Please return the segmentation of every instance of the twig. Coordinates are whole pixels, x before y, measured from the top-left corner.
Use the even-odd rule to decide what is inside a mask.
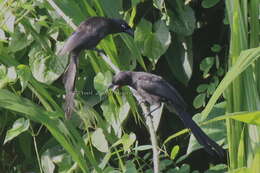
[[[154,173],[159,173],[159,153],[157,148],[158,144],[157,145],[156,133],[153,124],[151,116],[146,116],[146,123],[149,129],[153,153],[153,159],[154,169]],[[49,3],[56,11],[74,30],[77,28],[75,24],[73,23],[69,17],[65,15],[61,9],[51,0],[47,0]],[[102,58],[115,72],[115,73],[119,73],[120,71],[120,69],[114,65],[108,56],[101,52],[102,53],[99,53]],[[137,100],[141,102],[142,99],[134,89],[130,87],[130,89],[133,94]],[[148,115],[149,111],[148,107],[144,104],[141,104],[141,106],[142,110],[145,115]]]
[[[64,14],[62,10],[56,5],[54,1],[50,0],[47,0],[48,2],[52,7],[53,9],[54,7],[54,9],[58,14],[59,15],[65,20],[67,24],[70,24],[68,25],[74,29],[72,30],[76,30],[77,26],[72,22],[71,18],[70,18]]]

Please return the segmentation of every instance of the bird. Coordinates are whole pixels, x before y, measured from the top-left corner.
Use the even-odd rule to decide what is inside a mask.
[[[70,119],[74,108],[74,100],[75,94],[74,90],[75,86],[75,79],[77,70],[78,62],[78,58],[80,54],[83,50],[97,50],[100,54],[100,50],[96,49],[96,47],[101,40],[110,34],[119,33],[127,33],[133,37],[134,33],[133,29],[127,24],[127,22],[121,19],[93,16],[95,17],[90,17],[81,23],[76,30],[67,40],[58,55],[65,55],[69,53],[71,57],[68,65],[63,76],[63,81],[66,93],[65,98],[65,104],[64,108],[65,114],[67,119]]]
[[[115,75],[112,79],[112,83],[107,87],[114,90],[123,86],[128,86],[134,89],[140,95],[143,100],[150,105],[154,105],[156,107],[147,114],[150,114],[160,107],[163,102],[171,112],[172,111],[177,114],[187,128],[189,128],[197,140],[204,148],[210,155],[216,155],[223,160],[225,155],[225,150],[214,141],[208,137],[196,123],[192,119],[190,115],[187,110],[187,105],[182,97],[175,88],[160,76],[146,72],[122,71]]]

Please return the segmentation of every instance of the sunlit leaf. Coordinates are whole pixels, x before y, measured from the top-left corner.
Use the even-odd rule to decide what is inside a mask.
[[[5,21],[4,21],[7,28],[9,32],[14,32],[14,28],[15,20],[16,18],[14,14],[13,16],[13,12],[12,14],[11,10],[9,10],[5,12],[4,15]]]
[[[143,54],[149,58],[152,62],[156,63],[160,57],[160,56],[164,54],[168,48],[171,42],[171,36],[169,31],[167,27],[164,22],[160,21],[159,21],[154,24],[154,26],[155,32],[149,35],[144,44],[144,50]]]
[[[16,120],[13,125],[12,128],[8,130],[4,141],[4,144],[16,137],[20,134],[28,130],[29,126],[29,120],[25,120],[24,118],[20,118]]]
[[[175,145],[172,149],[170,156],[171,159],[174,160],[179,152],[180,148],[178,145]]]
[[[109,151],[108,144],[108,143],[102,130],[103,129],[98,128],[98,130],[97,128],[91,136],[91,139],[93,144],[99,151],[103,152],[107,152]]]
[[[62,56],[54,54],[49,52],[49,53],[45,51],[38,47],[35,47],[30,51],[29,56],[29,62],[32,73],[34,77],[34,78],[43,83],[50,84],[58,78],[63,74],[66,68],[67,63],[68,59],[68,56]]]

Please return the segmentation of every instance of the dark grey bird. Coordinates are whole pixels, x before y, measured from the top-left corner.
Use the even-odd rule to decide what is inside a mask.
[[[183,122],[186,127],[189,128],[198,141],[205,149],[208,153],[212,155],[217,154],[221,159],[225,157],[224,156],[225,152],[223,148],[219,146],[216,142],[209,138],[202,130],[192,119],[190,115],[186,110],[187,105],[177,90],[161,77],[150,73],[142,72],[138,72],[127,71],[123,72],[120,72],[113,77],[112,84],[108,87],[115,89],[127,85],[131,87],[136,90],[139,95],[143,98],[143,100],[149,103],[149,105],[157,105],[155,109],[150,112],[149,114],[159,108],[160,108],[162,102],[164,102],[168,108],[176,113]]]
[[[97,50],[96,47],[99,42],[105,37],[110,34],[123,32],[132,36],[135,34],[131,28],[124,20],[120,19],[109,18],[103,17],[89,17],[86,21],[82,22],[73,34],[69,37],[60,53],[58,54],[63,55],[70,52],[71,56],[70,61],[64,76],[63,81],[65,88],[66,92],[65,101],[65,113],[68,120],[70,118],[74,108],[74,97],[75,95],[74,88],[78,62],[78,57],[81,51],[88,49]]]

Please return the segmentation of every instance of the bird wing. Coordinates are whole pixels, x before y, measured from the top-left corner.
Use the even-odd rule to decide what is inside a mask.
[[[145,91],[150,94],[158,96],[162,98],[161,101],[164,102],[169,102],[176,108],[180,108],[183,110],[187,109],[186,108],[186,104],[185,102],[176,89],[170,85],[170,84],[160,77],[155,75],[149,75],[151,74],[147,75],[141,75],[138,79],[138,87],[142,88]]]
[[[95,38],[98,38],[98,33],[96,32],[90,32],[91,29],[87,29],[89,30],[83,30],[74,32],[68,39],[65,44],[61,52],[59,53],[62,55],[66,54],[65,53],[73,51],[73,49],[81,47],[81,45],[85,44],[87,45],[91,45],[91,43],[90,43],[93,39],[96,40]]]
[[[93,48],[97,45],[99,41],[107,35],[107,28],[108,22],[105,18],[99,17],[92,17],[87,20],[81,23],[75,32],[69,37],[60,53],[62,55],[66,54],[65,53],[73,51],[75,48],[84,49],[89,49]]]

